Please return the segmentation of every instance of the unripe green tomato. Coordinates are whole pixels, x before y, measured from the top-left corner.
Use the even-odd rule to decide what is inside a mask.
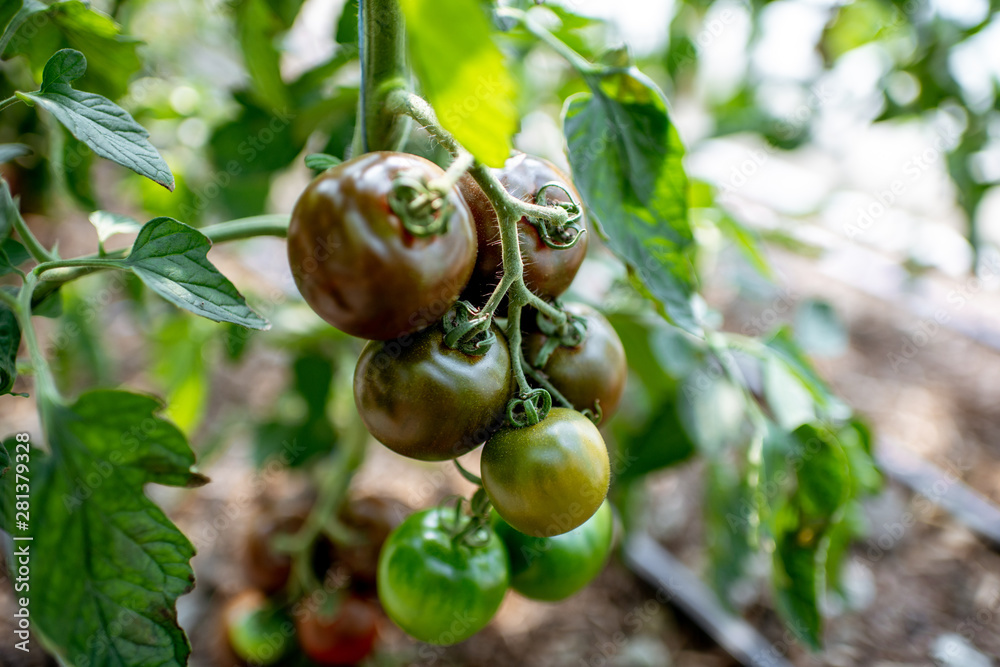
[[[521,428],[507,427],[496,433],[484,446],[481,463],[483,486],[493,506],[503,519],[519,531],[535,537],[549,537],[565,533],[584,523],[596,512],[607,495],[610,479],[610,462],[604,441],[596,426],[580,412],[563,408],[553,408],[545,418],[534,425]]]
[[[613,533],[613,514],[609,503],[606,499],[595,514],[583,524],[566,533],[552,537],[532,537],[517,531],[494,512],[491,524],[507,548],[511,566],[511,587],[525,597],[545,601],[558,601],[573,595],[589,584],[603,568],[611,549]]]
[[[377,587],[379,598],[386,613],[400,628],[418,640],[439,645],[448,645],[463,641],[485,627],[498,610],[508,586],[509,576],[508,556],[501,541],[489,526],[482,528],[483,546],[470,546],[452,538],[455,513],[453,508],[436,507],[412,514],[388,537],[379,559]]]
[[[237,657],[251,665],[259,665],[264,666],[277,664],[286,652],[294,635],[294,627],[292,623],[281,610],[274,608],[264,594],[256,590],[250,590],[242,593],[228,602],[223,611],[224,624],[230,646]]]

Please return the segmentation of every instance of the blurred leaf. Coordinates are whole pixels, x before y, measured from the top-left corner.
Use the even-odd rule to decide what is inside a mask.
[[[106,260],[135,273],[148,287],[173,304],[214,321],[235,323],[249,328],[266,329],[269,324],[251,309],[232,283],[215,268],[206,257],[211,241],[196,229],[172,219],[161,217],[152,220],[145,224],[137,237],[127,258],[123,260]]]
[[[138,221],[128,216],[106,211],[98,210],[90,214],[89,220],[96,230],[100,243],[103,243],[113,236],[119,234],[130,234],[139,232],[143,225]]]
[[[0,164],[9,162],[19,157],[30,154],[32,152],[30,147],[26,145],[17,143],[1,144],[0,147]]]
[[[359,4],[358,0],[348,0],[345,4],[337,24],[335,36],[337,43],[342,44],[358,44],[359,8]]]
[[[870,431],[865,423],[855,419],[849,422],[837,431],[837,438],[843,448],[848,463],[855,496],[859,497],[876,493],[882,488],[883,479],[873,457]]]
[[[94,153],[84,144],[60,127],[57,131],[64,132],[66,139],[63,144],[62,166],[65,179],[70,194],[84,210],[94,210],[97,206],[91,173],[94,162]]]
[[[16,361],[21,339],[21,332],[16,316],[13,311],[4,305],[0,304],[0,396],[10,393],[17,375],[16,368]]]
[[[145,485],[192,486],[207,481],[192,471],[194,456],[180,431],[156,415],[162,404],[150,397],[119,391],[93,391],[84,394],[71,406],[39,394],[41,416],[51,455],[34,448],[31,454],[31,496],[32,577],[46,584],[21,593],[30,599],[32,626],[62,663],[100,666],[152,664],[179,667],[187,662],[191,647],[177,622],[176,599],[193,588],[194,576],[190,564],[194,547],[144,492]],[[26,534],[13,525],[13,516],[2,514],[3,529],[14,536]],[[12,507],[14,484],[3,485],[4,506]],[[111,619],[121,628],[121,632],[108,632]],[[67,604],[76,612],[66,614]]]
[[[842,575],[844,568],[844,559],[849,553],[852,542],[857,538],[865,534],[867,523],[862,505],[855,501],[851,501],[845,505],[842,519],[835,524],[827,533],[828,545],[826,555],[826,585],[829,590],[835,591],[843,596],[845,594]]]
[[[5,35],[0,45],[0,51],[7,59],[19,54],[27,56],[34,78],[40,81],[48,58],[58,50],[68,48],[83,52],[90,62],[89,71],[79,84],[82,88],[110,99],[118,99],[127,93],[129,78],[142,67],[136,49],[140,42],[132,38],[121,36],[119,26],[109,17],[78,0],[54,3],[47,6],[34,0],[28,0],[11,24],[12,29],[17,23],[17,29]]]
[[[30,259],[30,255],[25,247],[19,242],[11,238],[7,238],[0,243],[0,277],[14,272],[22,264]]]
[[[14,226],[14,222],[15,218],[20,218],[20,214],[17,203],[13,199],[8,183],[5,179],[0,178],[0,240],[4,240],[10,237]]]
[[[324,417],[331,390],[331,385],[334,375],[334,366],[327,356],[322,354],[306,354],[297,358],[293,364],[293,369],[296,390],[306,402],[309,417]]]
[[[850,4],[839,7],[831,22],[826,26],[821,41],[821,49],[825,56],[828,64],[832,63],[847,51],[894,34],[898,32],[902,13],[887,6],[883,0],[857,0]]]
[[[270,108],[285,109],[289,102],[286,88],[280,72],[280,53],[277,47],[278,36],[285,31],[288,27],[265,0],[241,0],[236,7],[236,20],[238,36],[247,70],[253,83],[254,92],[262,105]]]
[[[616,478],[625,481],[686,461],[696,453],[696,447],[686,433],[678,416],[676,397],[656,407],[650,422],[640,428],[630,427],[619,437],[620,451],[614,462],[614,474]]]
[[[399,0],[406,22],[408,45],[412,65],[421,83],[422,91],[435,110],[442,125],[480,161],[491,167],[501,167],[509,156],[511,148],[511,138],[516,131],[518,118],[514,104],[515,84],[506,68],[502,54],[493,41],[489,22],[478,0]]]
[[[712,361],[700,366],[682,381],[678,395],[678,411],[680,420],[686,432],[702,454],[711,457],[718,456],[728,449],[746,442],[749,434],[749,426],[746,415],[746,397],[743,391],[729,380],[719,366]]]
[[[242,359],[247,349],[253,330],[245,328],[235,324],[227,323],[224,344],[227,357],[231,362],[237,362]]]
[[[153,372],[166,398],[166,414],[185,434],[192,435],[201,424],[209,404],[210,378],[210,367],[206,355],[211,349],[212,337],[219,329],[203,320],[184,316],[175,310],[166,322],[159,326],[155,334],[155,356],[157,360]]]
[[[588,77],[592,92],[575,95],[566,101],[563,112],[565,130],[574,180],[588,208],[600,225],[612,250],[628,264],[655,299],[662,304],[671,320],[688,331],[699,332],[690,301],[695,287],[695,275],[691,258],[695,244],[687,212],[687,178],[682,165],[684,150],[675,127],[670,120],[662,93],[636,69]]]
[[[65,49],[53,55],[46,66],[42,87],[38,92],[18,94],[28,101],[37,104],[48,111],[76,137],[100,156],[126,167],[172,190],[175,182],[169,168],[148,140],[149,133],[133,119],[127,112],[101,96],[74,90],[67,83],[86,68],[86,61],[81,52]]]
[[[815,419],[816,413],[813,397],[797,375],[793,374],[786,362],[778,355],[769,355],[764,362],[763,375],[763,392],[769,408],[777,424],[783,429],[791,431]]]
[[[745,576],[746,561],[752,553],[749,539],[750,525],[747,514],[750,504],[745,479],[740,470],[728,462],[710,461],[707,470],[707,483],[705,491],[705,538],[713,587],[722,602],[730,607],[729,593],[737,582]]]
[[[827,384],[819,376],[813,368],[811,363],[799,348],[790,329],[786,327],[781,327],[766,341],[766,345],[775,352],[812,396],[817,407],[825,411],[827,417],[834,419],[844,418],[850,414],[850,409],[840,399],[835,396]]]
[[[22,0],[6,0],[0,7],[0,36],[6,31],[8,25],[13,17],[21,10],[22,4]],[[0,49],[1,54],[3,49]]]
[[[848,336],[843,323],[832,306],[827,302],[815,299],[809,299],[802,302],[796,311],[794,332],[796,340],[804,351],[817,356],[832,357],[840,356],[847,350]]]
[[[800,464],[797,470],[798,487],[796,491],[796,500],[802,516],[807,521],[821,523],[828,522],[848,498],[851,490],[850,472],[846,455],[836,437],[825,427],[808,424],[797,429],[793,434],[800,447]]]
[[[822,643],[822,618],[819,606],[823,588],[825,570],[819,563],[821,552],[821,541],[814,535],[808,534],[803,536],[791,526],[786,529],[779,530],[775,537],[775,548],[773,556],[773,576],[775,591],[775,605],[791,631],[811,649],[818,650]]]
[[[722,215],[717,224],[720,231],[731,240],[753,268],[765,278],[772,280],[774,275],[769,262],[764,253],[758,235],[728,215]]]

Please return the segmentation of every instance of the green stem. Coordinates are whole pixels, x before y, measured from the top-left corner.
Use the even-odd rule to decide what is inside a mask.
[[[463,175],[467,173],[474,163],[474,158],[470,153],[464,152],[458,155],[453,161],[444,174],[428,183],[428,189],[433,190],[445,195],[456,185]]]
[[[20,237],[29,253],[33,259],[39,262],[47,262],[56,258],[35,236],[28,227],[20,213],[15,211],[12,217],[13,227]]]
[[[239,240],[261,236],[286,237],[290,220],[288,215],[261,215],[252,217],[233,220],[209,226],[201,230],[213,243],[218,243]]]
[[[0,290],[0,303],[2,303],[16,313],[19,308],[19,304],[17,299],[6,291],[1,289]]]
[[[228,221],[208,226],[200,230],[204,234],[212,241],[219,243],[262,236],[286,237],[290,217],[283,215],[262,215]],[[51,258],[41,259],[47,266],[36,296],[36,302],[56,290],[61,285],[101,270],[113,268],[113,263],[100,264],[98,260],[122,258],[127,255],[127,249],[119,249],[102,255],[91,255],[65,261],[81,263],[70,266],[62,263],[57,267],[52,265]]]
[[[362,0],[359,9],[359,36],[361,43],[362,76],[359,118],[361,122],[361,146],[355,146],[355,153],[378,150],[393,150],[398,148],[405,139],[409,129],[409,119],[401,117],[388,108],[386,98],[393,90],[408,88],[408,74],[406,58],[405,26],[403,14],[397,0]]]
[[[2,111],[20,100],[16,95],[13,95],[7,98],[0,102],[0,111]]]
[[[40,263],[31,270],[34,275],[39,276],[48,271],[60,269],[79,268],[86,268],[96,270],[101,270],[115,268],[119,268],[120,264],[115,259],[105,258],[77,258],[66,260],[56,260]]]
[[[32,298],[37,282],[37,276],[32,272],[27,275],[20,293],[15,313],[20,323],[23,338],[28,350],[35,379],[36,392],[40,411],[44,412],[45,401],[60,400],[60,396],[51,373],[46,359],[39,343],[32,321]],[[42,413],[43,427],[46,421]]]
[[[497,17],[513,19],[518,22],[530,33],[555,51],[566,60],[583,76],[590,76],[601,73],[605,68],[591,63],[560,40],[554,35],[531,19],[525,11],[508,7],[504,7],[496,10]]]
[[[512,294],[508,308],[508,320],[506,333],[510,351],[512,371],[520,392],[525,394],[532,390],[527,380],[523,367],[523,353],[521,349],[521,331],[520,324],[523,303]]]
[[[571,409],[577,409],[561,392],[556,389],[543,373],[531,366],[527,361],[523,361],[523,365],[526,371],[537,384],[548,391],[554,400],[558,402],[564,407]]]

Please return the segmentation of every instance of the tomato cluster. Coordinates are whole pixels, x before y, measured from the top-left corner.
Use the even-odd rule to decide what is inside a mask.
[[[572,595],[596,575],[611,548],[611,512],[605,500],[611,474],[607,449],[597,426],[618,408],[627,370],[623,346],[608,321],[591,307],[557,301],[578,272],[587,250],[586,224],[577,191],[566,176],[544,159],[518,153],[492,173],[511,199],[567,213],[538,220],[525,215],[516,221],[525,287],[537,297],[534,306],[511,312],[507,295],[493,295],[504,274],[500,218],[489,197],[470,173],[451,180],[439,167],[416,155],[383,152],[366,154],[325,171],[305,191],[294,208],[287,246],[293,275],[306,302],[328,323],[349,334],[369,339],[355,368],[354,395],[359,415],[372,436],[396,453],[423,461],[453,460],[483,444],[481,480],[465,473],[482,485],[470,503],[471,509],[437,507],[413,514],[389,536],[378,560],[377,592],[387,615],[412,636],[431,643],[450,644],[471,636],[490,621],[509,586],[528,596],[550,601]],[[520,348],[510,347],[507,333],[520,319]]]
[[[293,566],[291,554],[281,545],[303,528],[310,508],[306,504],[281,509],[269,508],[257,514],[246,536],[243,558],[243,575],[250,587],[226,601],[220,615],[226,641],[219,647],[225,664],[262,665],[287,664],[296,652],[313,664],[321,666],[353,665],[365,659],[374,649],[383,615],[374,599],[375,563],[385,540],[398,524],[392,502],[378,497],[365,497],[346,505],[339,518],[340,522],[355,533],[354,541],[336,545],[322,538],[312,544],[308,567],[321,586],[315,590],[304,590],[292,583]]]

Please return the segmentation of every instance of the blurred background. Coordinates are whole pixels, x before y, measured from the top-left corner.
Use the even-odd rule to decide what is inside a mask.
[[[616,260],[596,242],[569,296],[602,307],[624,340],[632,371],[622,411],[604,430],[614,453],[641,461],[622,472],[615,493],[621,527],[640,530],[676,557],[671,573],[701,582],[719,596],[711,614],[700,614],[616,556],[594,585],[561,604],[542,604],[511,595],[488,629],[458,647],[428,650],[386,623],[372,665],[723,666],[742,664],[714,633],[741,617],[769,648],[755,664],[987,666],[1000,661],[1000,315],[1000,2],[993,0],[726,1],[550,0],[531,15],[589,59],[627,43],[640,68],[664,89],[687,153],[704,318],[722,331],[752,338],[783,330],[810,359],[834,394],[868,423],[885,480],[879,492],[850,506],[850,528],[820,606],[828,618],[824,649],[809,652],[779,619],[768,583],[770,550],[749,548],[743,529],[727,521],[748,493],[740,481],[748,443],[723,391],[693,406],[686,402],[683,383],[705,371],[699,346],[644,310]],[[20,105],[4,112],[0,142],[25,142],[39,150],[2,168],[31,226],[44,242],[59,238],[63,256],[93,252],[96,240],[85,213],[98,208],[144,220],[164,214],[196,226],[266,212],[287,213],[313,175],[301,158],[312,151],[344,156],[351,142],[358,91],[356,2],[97,0],[91,4],[122,27],[84,46],[56,20],[8,48],[0,72],[2,87],[31,90],[46,55],[65,45],[83,50],[93,66],[78,87],[114,98],[146,127],[177,178],[174,194],[100,159],[62,130]],[[64,317],[41,325],[62,388],[70,395],[92,385],[129,387],[163,396],[213,483],[194,491],[148,488],[197,547],[197,589],[179,600],[180,619],[195,645],[191,665],[227,665],[217,645],[220,605],[249,584],[242,565],[248,532],[275,507],[309,502],[330,458],[357,437],[350,379],[361,344],[326,327],[297,297],[281,240],[259,239],[212,249],[211,258],[274,326],[264,334],[216,324],[179,312],[121,275],[96,275],[63,288]],[[566,166],[559,114],[564,99],[585,86],[555,53],[514,32],[499,39],[520,84],[522,124],[516,147]],[[381,497],[397,517],[472,488],[451,466],[408,461],[372,442],[350,490],[351,499]],[[4,398],[0,419],[3,432],[39,429],[32,401]],[[440,161],[445,159],[418,130],[408,149]],[[477,470],[477,451],[462,460]]]

